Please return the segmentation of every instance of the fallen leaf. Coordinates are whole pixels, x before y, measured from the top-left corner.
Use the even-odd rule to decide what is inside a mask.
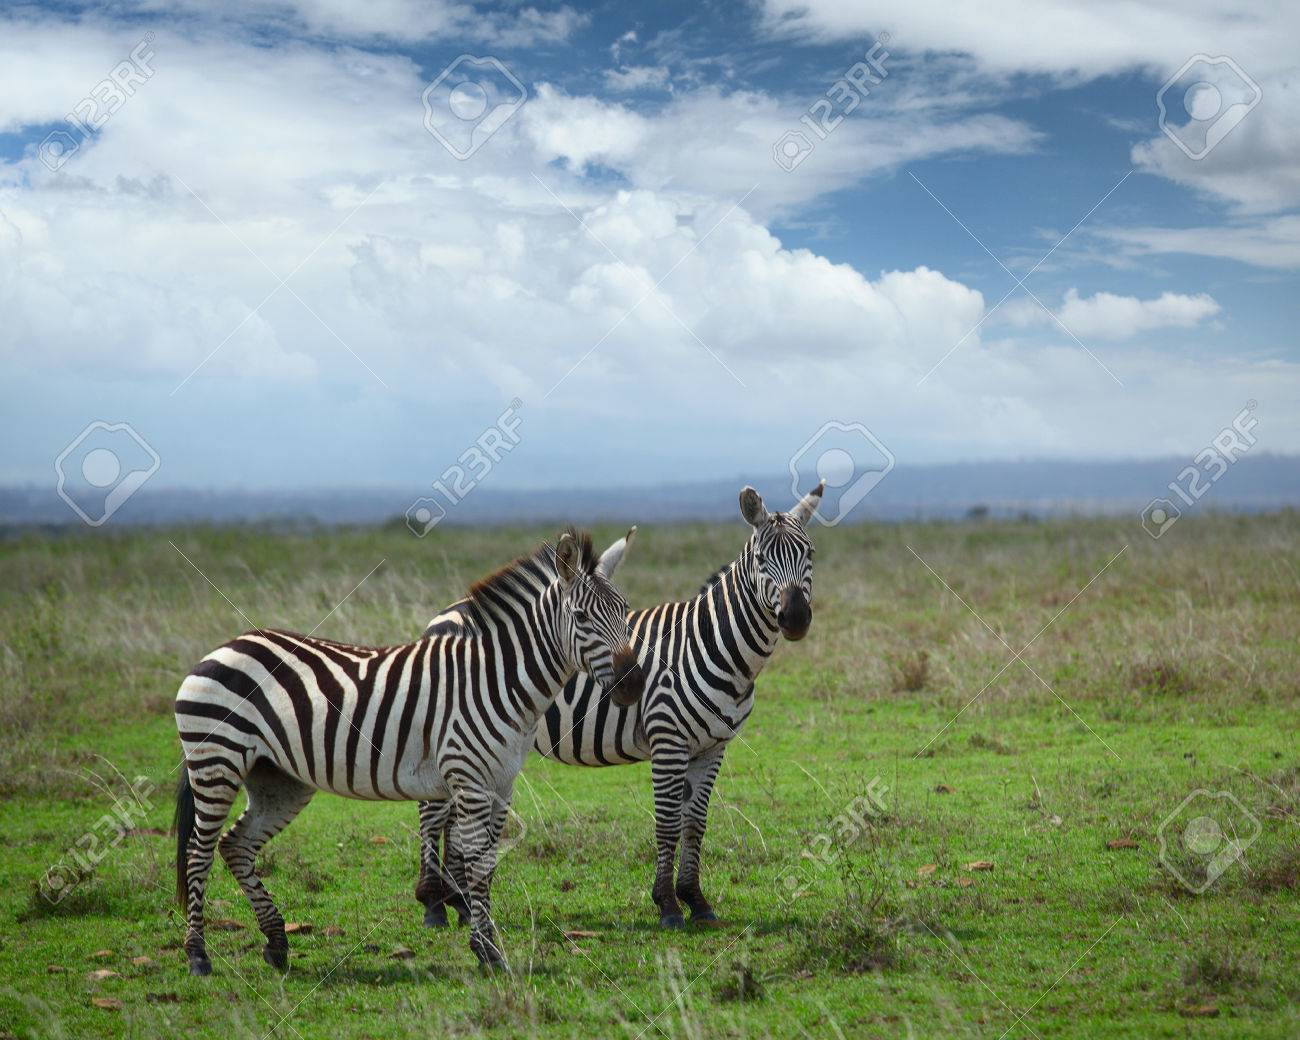
[[[1185,1017],[1216,1017],[1220,1014],[1218,1007],[1212,1004],[1204,1004],[1179,1007],[1179,1014]]]
[[[293,922],[285,924],[285,930],[286,934],[308,934],[313,931],[313,927],[310,923]]]
[[[46,971],[50,974],[55,974],[64,973],[67,971],[66,967],[58,965],[48,965]]]
[[[142,955],[131,959],[131,964],[138,966],[148,966],[154,963],[151,957]]]
[[[133,837],[148,836],[167,836],[170,832],[165,829],[147,827],[145,828],[133,828],[127,831],[127,836]]]
[[[1134,849],[1139,848],[1139,842],[1130,838],[1118,838],[1108,841],[1106,844],[1107,848],[1112,850],[1125,849]]]
[[[243,930],[246,926],[241,922],[233,919],[225,918],[219,918],[207,923],[207,928],[220,931],[228,931]]]
[[[331,925],[324,928],[322,934],[326,936],[336,937],[344,935],[344,931],[340,926]]]
[[[1052,814],[1054,815],[1049,816],[1047,821],[1051,826],[1060,827],[1063,822],[1062,818],[1058,815]]]
[[[955,880],[957,885],[964,888],[969,887],[974,883],[972,878],[966,877],[959,877]]]
[[[107,949],[101,949],[91,954],[91,957],[95,959],[107,959],[114,956],[114,951]]]
[[[170,1004],[180,1004],[180,998],[178,994],[173,992],[145,992],[145,998],[147,1002],[159,1004],[163,1003]]]
[[[390,843],[390,839],[383,835],[375,835],[370,839],[372,844],[379,845],[385,845]]]
[[[91,1003],[95,1006],[107,1010],[121,1010],[123,1006],[122,1002],[116,998],[98,997],[93,997]]]
[[[592,931],[580,930],[570,930],[563,933],[564,937],[573,940],[592,938],[598,937],[598,933]]]
[[[967,864],[965,869],[969,871],[990,871],[994,869],[994,863],[990,861],[978,860]]]
[[[563,892],[573,891],[576,885],[572,880],[566,879],[561,881],[558,887]]]
[[[405,960],[413,959],[416,956],[414,952],[408,948],[402,946],[395,949],[389,956],[394,959]]]
[[[950,794],[954,793],[954,788],[946,784],[940,783],[934,789],[935,793],[940,794]]]
[[[103,981],[112,978],[116,978],[120,977],[119,973],[110,969],[97,969],[88,973],[88,978],[94,981]]]
[[[927,864],[918,868],[916,872],[918,876],[928,876],[934,874],[937,869],[937,864]]]

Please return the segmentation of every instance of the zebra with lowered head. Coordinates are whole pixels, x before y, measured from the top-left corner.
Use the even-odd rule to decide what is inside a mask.
[[[577,673],[544,714],[531,746],[547,757],[572,765],[607,766],[650,760],[655,805],[656,869],[652,893],[663,927],[683,926],[682,902],[697,922],[718,920],[699,883],[700,856],[710,797],[729,741],[737,736],[753,708],[755,680],[782,637],[794,642],[805,637],[811,623],[812,545],[805,529],[823,494],[821,483],[787,513],[769,513],[757,491],[747,486],[740,492],[740,511],[753,530],[736,559],[715,573],[693,599],[629,612],[628,623],[634,648],[648,676],[642,699],[624,706],[600,697],[598,684],[589,674]],[[444,863],[438,852],[444,818],[432,804],[420,804],[421,867],[415,895],[425,906],[425,925],[446,925],[446,906],[452,906],[464,921],[466,882],[456,832],[447,827]],[[432,619],[425,633],[454,632],[474,622],[463,600]],[[619,559],[636,528],[601,557]],[[679,844],[681,863],[673,875]]]
[[[642,693],[643,675],[629,643],[626,601],[610,582],[613,566],[596,560],[589,535],[570,528],[557,539],[474,584],[463,604],[472,624],[466,633],[425,636],[409,644],[379,648],[355,646],[273,630],[252,630],[211,652],[189,673],[178,690],[175,712],[185,763],[177,799],[177,895],[189,911],[185,948],[193,975],[212,972],[204,941],[204,892],[214,853],[218,849],[251,904],[267,943],[262,955],[274,968],[287,968],[288,948],[283,920],[254,869],[256,855],[267,841],[291,822],[318,790],[365,800],[419,800],[431,807],[431,820],[440,827],[454,811],[465,862],[472,950],[485,965],[505,965],[490,911],[489,889],[512,787],[538,719],[577,668],[591,674],[617,703],[631,705]],[[220,833],[241,786],[248,794],[247,809],[224,835]]]

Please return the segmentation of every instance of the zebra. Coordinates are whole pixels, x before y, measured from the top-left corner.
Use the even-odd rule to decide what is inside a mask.
[[[266,842],[291,822],[318,790],[366,800],[420,800],[434,807],[432,819],[441,827],[455,809],[459,843],[467,861],[471,951],[488,967],[507,967],[490,913],[489,889],[512,787],[537,720],[578,667],[592,674],[615,702],[628,706],[640,697],[645,680],[629,641],[626,600],[610,582],[617,560],[596,560],[589,535],[569,527],[558,538],[472,585],[463,606],[473,631],[423,637],[411,643],[386,647],[356,646],[282,631],[254,629],[212,651],[187,675],[177,694],[175,713],[185,761],[177,796],[177,897],[188,910],[185,944],[191,975],[211,974],[204,938],[204,892],[215,849],[219,850],[252,907],[266,942],[262,957],[275,969],[288,969],[288,947],[283,919],[255,871],[255,857]],[[248,793],[248,806],[233,826],[218,838],[241,785]]]
[[[699,884],[700,855],[710,797],[729,741],[737,736],[753,708],[755,680],[782,636],[791,642],[803,639],[810,627],[813,547],[805,529],[825,490],[823,481],[786,513],[769,513],[757,491],[747,486],[739,493],[740,512],[753,531],[736,559],[713,574],[694,599],[628,613],[632,642],[647,673],[646,692],[634,706],[615,706],[600,698],[596,682],[588,674],[576,674],[546,711],[530,743],[544,756],[569,764],[598,767],[650,760],[655,806],[656,870],[651,893],[664,928],[684,927],[683,901],[695,923],[719,920]],[[454,907],[463,923],[468,916],[463,866],[454,831],[447,826],[444,865],[437,851],[444,819],[433,804],[420,803],[421,862],[415,895],[425,907],[425,925],[447,926],[446,906]],[[425,633],[454,632],[473,621],[463,600],[433,617]],[[601,556],[620,557],[635,532],[635,528]],[[674,885],[674,862],[680,842],[680,865]]]

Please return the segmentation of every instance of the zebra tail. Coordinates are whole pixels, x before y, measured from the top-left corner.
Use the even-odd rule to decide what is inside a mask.
[[[182,907],[186,906],[188,893],[188,846],[195,827],[196,814],[194,797],[187,768],[181,769],[176,798],[175,825],[177,843],[176,856],[176,892],[178,901]]]

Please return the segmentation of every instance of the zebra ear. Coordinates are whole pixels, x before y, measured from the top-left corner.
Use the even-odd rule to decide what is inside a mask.
[[[566,587],[571,586],[578,576],[578,547],[575,541],[568,532],[563,532],[556,541],[555,554],[558,575],[562,584]]]
[[[791,516],[798,520],[801,525],[806,524],[815,512],[821,500],[825,487],[824,479],[811,491],[802,498],[790,512]]]
[[[753,527],[757,527],[768,519],[769,514],[759,493],[753,487],[747,486],[742,489],[739,496],[740,510],[743,518]]]
[[[614,573],[621,563],[628,547],[632,543],[638,527],[633,526],[624,537],[611,544],[601,555],[596,566],[596,573],[608,580],[612,578]]]

